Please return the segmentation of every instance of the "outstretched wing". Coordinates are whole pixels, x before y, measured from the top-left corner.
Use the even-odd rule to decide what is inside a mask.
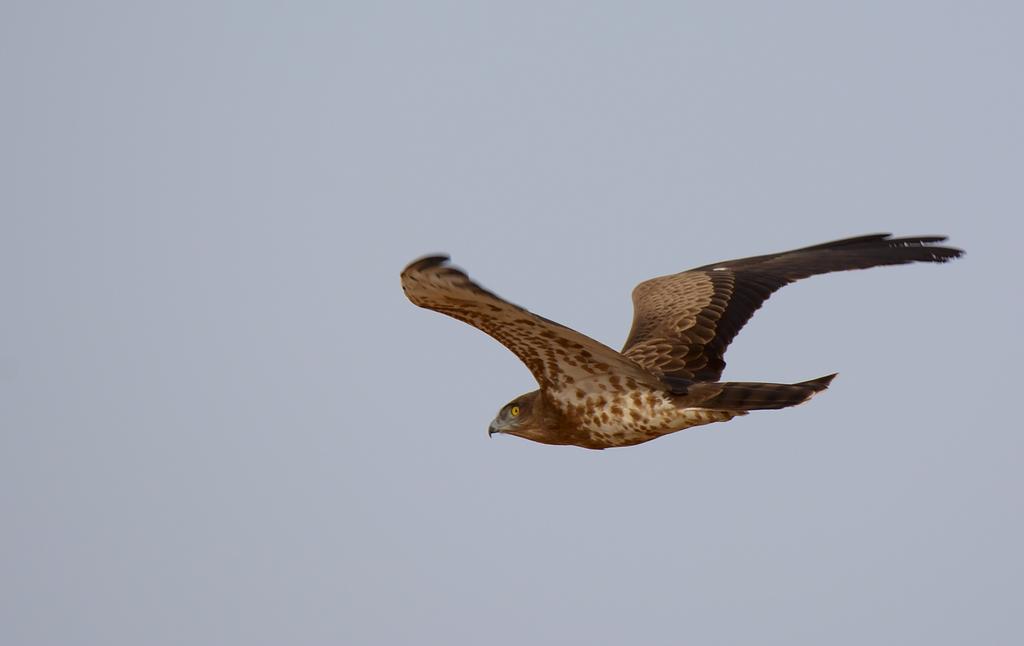
[[[945,262],[963,254],[959,249],[932,245],[947,239],[940,236],[892,238],[890,234],[874,234],[836,241],[780,253],[721,262],[646,281],[638,285],[633,293],[635,319],[622,353],[657,375],[702,381],[718,381],[725,366],[723,356],[728,345],[757,309],[778,289],[801,278],[837,271],[919,262]]]
[[[526,364],[542,388],[553,394],[564,389],[578,387],[592,377],[600,375],[617,375],[644,383],[657,382],[655,378],[629,359],[612,349],[580,333],[537,315],[504,300],[476,284],[462,271],[449,265],[447,256],[430,256],[413,262],[401,273],[401,283],[406,296],[416,305],[443,313],[478,328],[504,345]]]

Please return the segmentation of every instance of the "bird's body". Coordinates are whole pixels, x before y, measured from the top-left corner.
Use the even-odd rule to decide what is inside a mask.
[[[705,409],[678,404],[670,391],[637,384],[614,385],[603,380],[595,380],[588,391],[579,391],[562,404],[551,404],[539,390],[536,395],[539,402],[534,406],[542,406],[550,411],[548,417],[555,424],[547,423],[535,438],[528,433],[524,437],[543,443],[567,444],[596,449],[634,445],[686,428],[718,421],[725,421],[740,413]]]
[[[913,262],[944,262],[963,254],[960,250],[932,245],[943,237],[891,238],[887,233],[852,238],[776,254],[723,262],[643,282],[634,291],[634,322],[621,354],[588,337],[503,300],[472,282],[465,273],[448,265],[446,256],[431,256],[413,262],[402,273],[402,288],[413,303],[448,315],[475,326],[504,344],[528,366],[541,388],[516,398],[502,408],[489,430],[549,444],[566,444],[596,449],[634,445],[692,426],[730,420],[751,410],[783,408],[801,403],[828,387],[834,375],[795,384],[718,381],[725,364],[723,356],[728,344],[771,293],[797,279],[827,272]]]

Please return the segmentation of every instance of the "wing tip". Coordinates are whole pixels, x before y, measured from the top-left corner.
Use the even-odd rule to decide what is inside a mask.
[[[927,257],[908,258],[908,261],[945,262],[965,255],[965,251],[956,247],[934,246],[949,240],[947,235],[924,235],[896,237],[891,233],[875,233],[836,240],[796,250],[803,251],[830,249],[844,249],[852,247],[857,247],[866,249],[871,248],[886,247],[894,249],[902,248],[911,249],[927,249]]]
[[[424,256],[408,264],[402,273],[404,275],[411,272],[417,272],[442,266],[446,264],[450,261],[450,255],[441,253]]]
[[[888,239],[890,246],[909,248],[918,248],[927,250],[928,257],[919,259],[924,261],[942,263],[964,256],[966,251],[956,247],[934,246],[949,239],[946,235],[928,235]]]

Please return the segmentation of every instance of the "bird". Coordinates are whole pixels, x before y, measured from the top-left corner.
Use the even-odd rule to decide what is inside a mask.
[[[963,250],[939,245],[947,236],[893,237],[889,232],[852,237],[778,253],[719,262],[643,281],[632,292],[634,311],[632,325],[623,348],[619,352],[579,332],[510,303],[477,284],[446,255],[430,255],[411,262],[401,273],[401,287],[412,304],[445,314],[476,327],[507,347],[527,366],[540,387],[514,398],[502,407],[488,427],[488,435],[505,434],[549,445],[571,445],[591,449],[633,446],[691,427],[730,420],[754,410],[781,409],[803,403],[829,386],[837,373],[797,383],[721,382],[727,346],[774,291],[800,279],[832,272],[920,262],[944,263],[963,255]]]

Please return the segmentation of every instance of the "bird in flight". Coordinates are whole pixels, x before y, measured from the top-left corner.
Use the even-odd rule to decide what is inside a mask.
[[[963,250],[937,245],[947,239],[943,236],[894,238],[889,234],[875,234],[839,240],[785,252],[715,263],[642,282],[633,291],[634,316],[631,330],[620,353],[585,335],[508,302],[473,282],[463,271],[448,264],[448,256],[428,256],[410,263],[401,274],[402,290],[415,305],[443,313],[482,330],[512,351],[530,369],[540,388],[517,397],[501,408],[487,432],[509,434],[542,443],[599,449],[635,445],[693,426],[726,421],[752,410],[784,408],[801,404],[829,386],[835,374],[793,384],[720,381],[726,348],[749,319],[773,292],[799,279],[830,272],[918,262],[945,262],[963,255]]]

